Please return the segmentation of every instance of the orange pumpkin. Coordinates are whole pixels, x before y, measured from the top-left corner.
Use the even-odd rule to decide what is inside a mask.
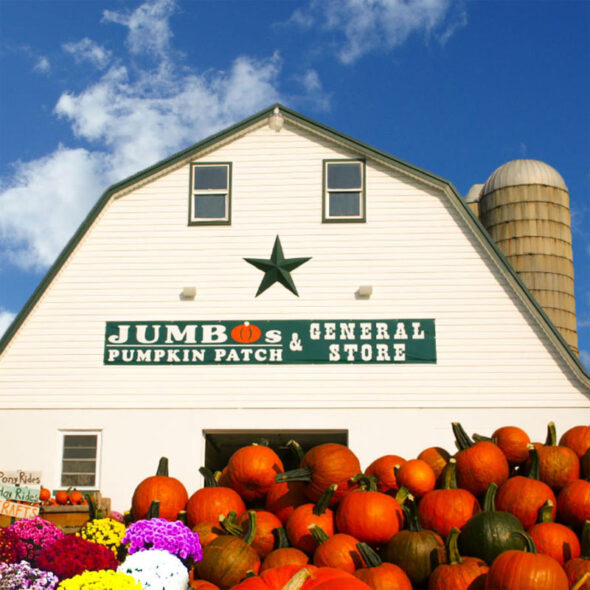
[[[364,565],[362,557],[357,548],[358,540],[349,534],[339,533],[329,536],[317,525],[311,525],[310,530],[318,545],[314,552],[313,559],[313,564],[319,567],[330,567],[342,570],[351,574]]]
[[[284,472],[283,463],[276,453],[268,446],[253,444],[239,449],[230,457],[227,471],[231,487],[247,502],[264,499],[268,491],[275,481],[275,476]]]
[[[55,497],[57,504],[61,505],[65,505],[68,504],[69,499],[69,495],[67,491],[63,490],[61,490],[56,493]]]
[[[559,441],[559,445],[568,447],[573,450],[580,459],[590,448],[590,426],[584,425],[578,425],[580,426],[575,426],[567,430],[561,437]]]
[[[450,453],[443,448],[434,446],[425,449],[419,454],[417,458],[427,462],[433,470],[436,476],[438,482],[442,473],[450,458]]]
[[[400,487],[397,481],[395,470],[396,465],[403,465],[407,460],[397,455],[385,455],[373,461],[365,470],[365,474],[377,477],[377,490],[384,493],[395,493]]]
[[[397,467],[396,471],[396,475],[399,485],[408,488],[413,495],[418,498],[423,496],[434,489],[436,484],[436,474],[428,463],[420,459],[412,459]]]
[[[363,559],[367,567],[363,567],[358,569],[354,572],[354,576],[366,583],[374,590],[412,590],[412,585],[406,573],[398,566],[392,563],[383,562],[376,552],[366,543],[358,543],[357,548]]]
[[[184,510],[188,500],[188,494],[185,487],[179,480],[168,475],[168,461],[167,457],[161,457],[156,474],[157,475],[148,477],[138,484],[133,494],[131,511],[134,520],[142,519],[146,517],[152,502],[159,501],[159,517],[172,521],[176,520],[180,511]]]

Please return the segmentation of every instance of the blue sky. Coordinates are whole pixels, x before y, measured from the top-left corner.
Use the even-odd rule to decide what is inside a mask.
[[[588,0],[452,2],[448,0],[234,0],[230,1],[132,0],[0,0],[0,335],[27,300],[60,250],[106,187],[277,101],[340,131],[450,180],[463,195],[508,160],[525,157],[543,160],[561,172],[570,190],[579,341],[583,363],[590,367],[590,8]]]

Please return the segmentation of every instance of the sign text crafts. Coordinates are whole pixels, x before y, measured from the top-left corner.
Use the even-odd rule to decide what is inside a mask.
[[[110,322],[106,323],[104,364],[154,365],[245,364],[386,363],[398,364],[411,363],[436,363],[435,323],[433,319],[389,320],[264,320],[256,321]]]

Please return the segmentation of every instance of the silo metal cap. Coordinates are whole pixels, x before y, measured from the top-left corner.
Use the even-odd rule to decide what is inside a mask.
[[[499,189],[512,186],[527,185],[533,184],[553,187],[568,191],[567,187],[563,178],[553,167],[539,160],[527,159],[516,159],[505,164],[496,169],[491,175],[483,187],[482,192],[482,196]]]

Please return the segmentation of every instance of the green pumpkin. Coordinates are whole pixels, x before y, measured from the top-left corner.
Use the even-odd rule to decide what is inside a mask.
[[[498,486],[492,482],[487,489],[484,501],[483,511],[473,516],[464,526],[458,540],[459,549],[461,554],[480,558],[490,565],[499,554],[509,549],[524,550],[526,541],[519,535],[514,535],[515,532],[525,532],[524,527],[518,518],[510,513],[495,510],[495,497]]]
[[[389,562],[401,567],[416,587],[425,584],[433,570],[439,565],[446,562],[446,554],[444,542],[438,534],[431,530],[423,529],[420,525],[416,505],[411,493],[403,506],[408,528],[395,534],[381,550],[381,557],[383,561]]]

